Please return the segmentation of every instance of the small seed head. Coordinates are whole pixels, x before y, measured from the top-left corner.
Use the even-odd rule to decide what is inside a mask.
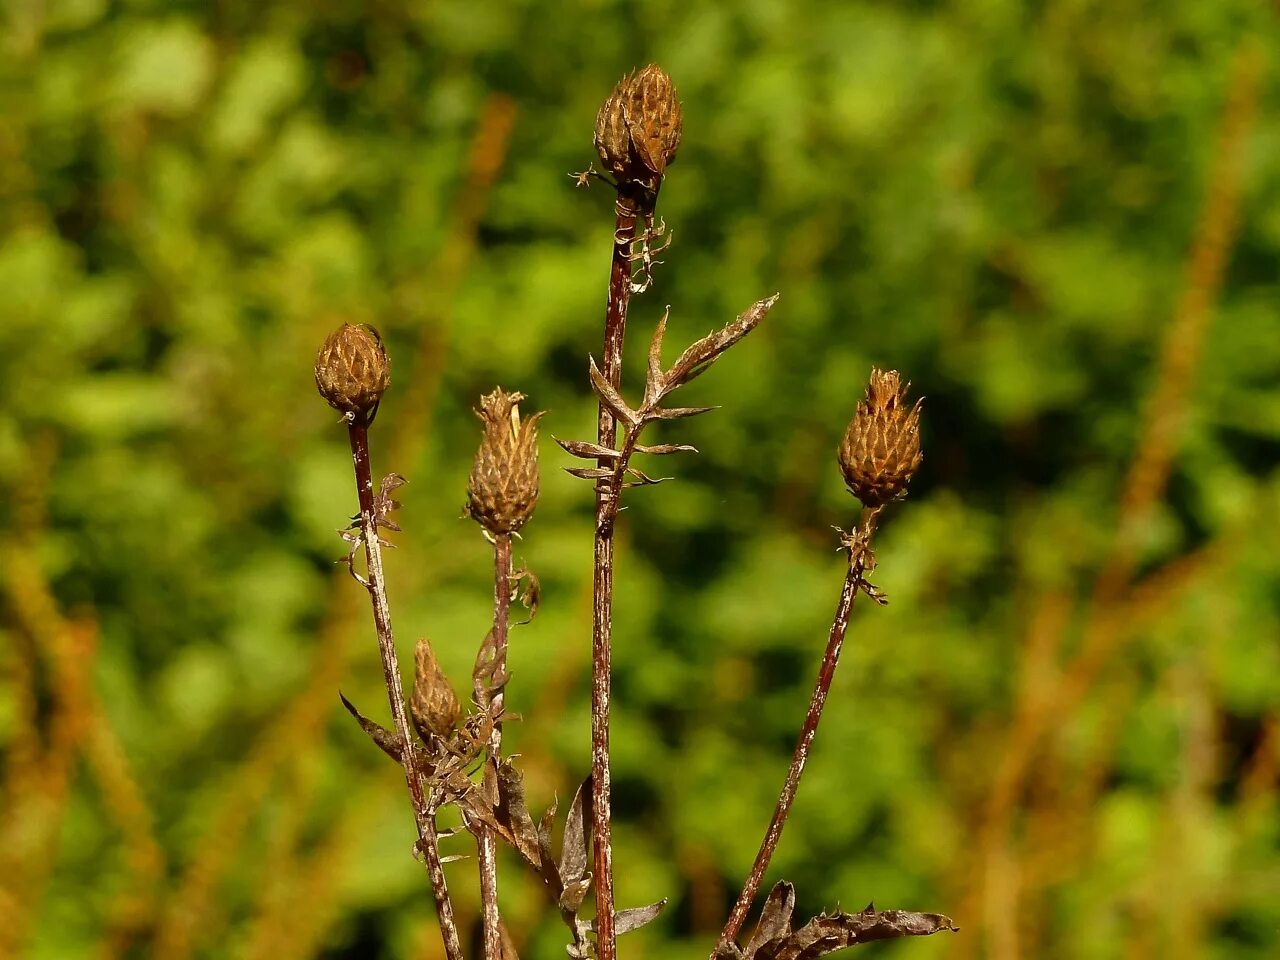
[[[477,414],[483,423],[483,438],[475,456],[469,482],[467,513],[492,534],[517,532],[531,516],[539,496],[539,481],[537,443],[537,423],[542,413],[521,419],[518,404],[525,397],[519,393],[508,393],[499,387],[483,398]]]
[[[314,371],[317,388],[330,405],[357,421],[372,422],[381,398],[390,383],[390,363],[378,331],[370,325],[344,324],[326,339],[316,357]]]
[[[903,383],[897,371],[883,371],[873,368],[864,399],[860,402],[838,449],[838,461],[850,492],[870,509],[906,496],[908,483],[922,460],[919,439],[920,400],[909,406],[906,397],[910,383]]]
[[[619,81],[597,114],[594,143],[604,166],[622,183],[639,183],[656,191],[669,165],[675,160],[682,133],[682,109],[674,86],[669,76],[658,66],[651,64]]]
[[[415,678],[410,704],[410,715],[416,730],[425,743],[430,744],[433,736],[447,741],[456,728],[461,714],[460,702],[440,667],[430,643],[426,638],[420,638],[415,649]]]

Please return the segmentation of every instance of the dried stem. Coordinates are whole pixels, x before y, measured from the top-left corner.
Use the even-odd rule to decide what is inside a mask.
[[[511,534],[501,533],[494,536],[494,559],[495,569],[493,643],[495,654],[491,676],[496,678],[492,687],[485,688],[483,681],[477,681],[477,699],[482,708],[488,709],[493,716],[500,716],[505,696],[503,686],[506,670],[506,657],[508,640],[512,566]],[[483,923],[484,955],[487,960],[498,960],[503,956],[496,870],[496,837],[492,829],[482,827],[478,837],[479,864]],[[495,720],[489,742],[489,758],[494,763],[500,762],[502,737],[501,720]]]
[[[596,519],[594,549],[592,672],[591,710],[594,879],[596,894],[597,953],[599,960],[615,960],[614,897],[610,818],[609,712],[610,708],[614,533],[620,486],[605,478],[596,484]],[[615,206],[616,219],[606,315],[601,371],[613,388],[620,385],[623,344],[631,289],[631,244],[636,237],[642,204],[651,216],[654,198],[650,195],[619,192]],[[615,417],[603,402],[598,413],[598,444],[613,448],[617,429]],[[603,469],[611,465],[603,458],[599,464]]]
[[[861,548],[850,547],[848,568],[809,706],[780,796],[747,880],[736,901],[720,937],[714,957],[721,946],[735,939],[746,918],[780,838],[796,794],[834,677],[855,598],[864,585],[869,545],[882,507],[864,509],[859,529],[847,542],[853,541],[861,544]]]
[[[366,586],[370,597],[389,701],[395,729],[404,744],[413,745],[395,648],[383,572],[370,462],[367,424],[354,417],[348,424],[361,516],[361,530],[367,566]],[[414,762],[414,751],[406,748],[401,758],[413,807],[419,839],[418,847],[422,851],[437,907],[443,941],[449,960],[462,960],[463,955],[439,853],[434,813],[430,808],[419,773]]]

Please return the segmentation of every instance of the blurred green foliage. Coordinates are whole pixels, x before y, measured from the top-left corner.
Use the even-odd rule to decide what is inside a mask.
[[[345,548],[334,532],[355,508],[344,435],[310,383],[313,351],[341,320],[376,322],[390,346],[394,381],[374,431],[375,470],[410,477],[388,577],[401,646],[426,633],[460,682],[490,617],[488,547],[459,512],[478,426],[469,409],[496,383],[526,392],[554,435],[585,439],[594,429],[585,358],[599,347],[612,221],[607,187],[575,191],[567,175],[589,164],[595,108],[622,72],[653,59],[672,73],[685,105],[685,141],[658,208],[676,237],[653,288],[633,305],[630,374],[665,303],[673,349],[777,289],[784,297],[766,323],[681,399],[724,409],[666,432],[703,453],[662,464],[678,481],[632,492],[623,520],[615,658],[616,859],[623,905],[673,898],[661,922],[624,940],[625,956],[704,957],[753,856],[782,777],[843,574],[830,526],[854,520],[832,454],[872,364],[902,369],[926,396],[923,471],[882,528],[878,574],[891,606],[856,610],[842,670],[772,876],[796,882],[802,911],[864,904],[950,912],[961,934],[866,950],[900,957],[1275,957],[1280,922],[1280,558],[1280,32],[1274,7],[1240,0],[669,3],[355,3],[10,0],[0,13],[0,528],[4,533],[0,923],[23,958],[438,956],[402,782],[340,711],[337,686],[377,717],[384,699],[363,593],[331,565]],[[547,437],[542,502],[516,554],[543,579],[543,610],[513,637],[510,748],[524,755],[534,805],[567,798],[587,768],[591,494]],[[1228,265],[1177,396],[1172,469],[1150,512],[1128,521],[1119,495],[1151,405],[1164,341],[1194,279],[1187,253],[1218,203]],[[1011,746],[1102,619],[1111,639],[1077,698],[1045,719],[1015,786],[999,800]],[[527,957],[561,956],[562,933],[514,862],[504,872],[504,904]],[[1242,62],[1256,73],[1256,107],[1237,119],[1238,201],[1213,185],[1225,105],[1240,100]],[[1134,535],[1133,576],[1101,604],[1089,597],[1122,528]],[[448,868],[465,922],[476,918],[470,861]],[[63,702],[78,668],[90,692]]]

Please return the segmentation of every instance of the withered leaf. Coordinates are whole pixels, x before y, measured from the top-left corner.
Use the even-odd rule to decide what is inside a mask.
[[[537,825],[537,831],[540,860],[542,864],[554,864],[555,859],[552,852],[552,834],[558,802],[554,802],[545,810]]]
[[[541,591],[540,582],[537,576],[526,566],[511,576],[512,594],[512,599],[516,600],[528,610],[528,618],[516,624],[521,625],[530,623],[537,613],[540,603]]]
[[[732,322],[694,343],[683,352],[668,372],[666,378],[672,388],[688,383],[707,370],[721,355],[755,328],[761,322],[778,299],[779,293],[755,303]]]
[[[592,467],[594,468],[565,468],[565,472],[578,478],[595,480],[607,478],[613,476],[614,470],[607,468]]]
[[[626,404],[618,390],[608,380],[599,369],[592,356],[589,365],[589,379],[602,404],[608,408],[618,420],[634,425],[639,422],[639,415]]]
[[[585,900],[591,881],[591,876],[587,875],[579,879],[566,883],[559,900],[559,908],[570,914],[576,914]]]
[[[498,801],[495,811],[497,819],[507,828],[503,839],[508,839],[522,857],[538,870],[542,868],[542,860],[538,832],[527,807],[524,791],[523,778],[518,769],[509,761],[497,766]]]
[[[692,445],[686,444],[673,444],[641,445],[637,444],[635,448],[636,452],[654,455],[669,455],[684,452],[689,452],[698,453],[697,448]]]
[[[794,886],[787,881],[779,881],[770,892],[762,909],[759,922],[745,949],[746,956],[752,957],[758,949],[767,943],[788,936],[792,933],[791,921],[796,901]]]
[[[364,731],[382,751],[398,762],[402,762],[403,746],[403,741],[398,734],[363,716],[353,704],[339,691],[340,699],[345,708],[353,717]]]
[[[590,828],[592,817],[592,778],[589,773],[576,791],[567,816],[559,866],[559,871],[566,883],[584,878],[589,862]]]
[[[669,420],[691,417],[699,415],[719,409],[718,405],[711,406],[670,408],[656,409],[651,412],[651,416],[656,419]]]
[[[618,936],[640,928],[649,923],[657,917],[668,902],[668,897],[643,907],[633,908],[628,908],[617,911],[615,915],[615,931]]]
[[[650,408],[656,405],[666,391],[666,378],[661,367],[661,356],[663,343],[670,311],[669,306],[657,325],[649,346],[646,383],[644,398],[644,407]]]
[[[649,476],[637,468],[633,467],[627,467],[626,474],[633,479],[628,485],[633,486],[655,485],[671,479],[667,477],[655,478]]]
[[[737,944],[732,941],[727,941],[718,944],[712,955],[712,960],[744,960],[744,954]]]
[[[947,916],[895,910],[877,912],[871,906],[857,914],[820,915],[786,937],[765,943],[757,951],[753,960],[811,960],[855,944],[911,936],[927,936],[943,930],[954,931],[958,929]]]
[[[584,459],[592,460],[605,459],[614,460],[621,456],[620,452],[611,448],[593,442],[585,441],[564,440],[552,437],[560,447],[573,456]]]

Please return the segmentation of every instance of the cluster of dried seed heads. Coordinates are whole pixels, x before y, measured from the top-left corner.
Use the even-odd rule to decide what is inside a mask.
[[[638,71],[627,75],[615,87],[598,112],[593,140],[604,167],[617,178],[620,184],[638,184],[656,191],[669,165],[674,161],[680,142],[682,130],[682,109],[671,78],[658,66],[651,64]]]
[[[316,357],[314,371],[317,388],[326,401],[354,421],[372,422],[380,400],[390,384],[390,363],[378,331],[370,325],[344,324],[325,340]]]
[[[904,497],[910,480],[922,460],[919,438],[920,399],[909,405],[906,396],[910,383],[904,383],[897,371],[883,371],[873,368],[864,399],[860,402],[838,449],[838,461],[850,492],[870,509]]]
[[[482,397],[480,410],[476,411],[483,423],[483,438],[475,457],[469,481],[467,513],[493,535],[517,532],[531,516],[539,495],[537,424],[542,412],[521,419],[518,404],[525,396],[519,393],[508,393],[499,387]]]

